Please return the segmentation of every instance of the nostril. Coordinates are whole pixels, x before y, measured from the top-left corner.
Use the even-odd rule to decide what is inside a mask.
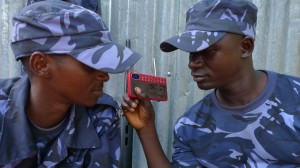
[[[190,69],[198,67],[203,65],[204,61],[203,63],[204,59],[203,61],[203,54],[200,52],[196,52],[198,53],[190,53],[189,57],[189,61],[188,66]]]
[[[190,59],[190,62],[189,60],[188,66],[190,69],[202,67],[204,64],[203,58],[200,56],[196,57],[192,58],[194,59]]]
[[[110,77],[109,74],[101,71],[98,71],[97,73],[97,77],[100,81],[101,80],[105,82],[108,81]]]
[[[106,73],[107,74],[102,74],[101,76],[102,80],[106,82],[107,81],[109,80],[110,76]]]
[[[108,81],[110,78],[109,74],[106,74],[105,79],[105,81]]]
[[[196,61],[190,61],[188,65],[189,68],[192,69],[197,67],[202,63],[200,61],[194,62]]]

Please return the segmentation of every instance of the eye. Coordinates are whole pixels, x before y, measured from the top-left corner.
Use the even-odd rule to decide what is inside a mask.
[[[189,61],[194,61],[200,57],[206,58],[214,56],[219,51],[215,48],[210,48],[203,50],[199,52],[193,52],[189,54]]]
[[[206,57],[215,55],[217,53],[217,49],[208,49],[203,51],[203,55],[206,56]]]
[[[189,60],[190,62],[195,60],[198,56],[199,58],[199,55],[196,55],[199,53],[190,53],[189,56]]]
[[[87,73],[91,73],[95,71],[96,71],[96,70],[82,63],[81,65],[83,70],[87,72]]]

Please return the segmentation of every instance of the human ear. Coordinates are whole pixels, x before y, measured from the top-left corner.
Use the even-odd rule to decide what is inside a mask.
[[[252,53],[254,49],[254,42],[252,38],[248,36],[247,36],[243,38],[241,42],[242,58],[247,58],[252,56]]]
[[[46,77],[49,75],[49,68],[48,64],[49,62],[46,56],[41,52],[37,52],[39,51],[32,53],[29,60],[29,66],[31,70],[31,72],[35,75],[43,77],[43,76]]]

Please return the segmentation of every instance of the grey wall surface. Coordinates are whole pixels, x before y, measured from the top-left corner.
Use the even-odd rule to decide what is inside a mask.
[[[20,74],[20,68],[19,64],[15,61],[12,51],[10,48],[10,44],[12,25],[12,18],[14,13],[18,10],[26,5],[26,1],[24,0],[13,0],[15,1],[9,0],[0,0],[0,26],[1,30],[0,37],[0,46],[1,44],[0,51],[0,78],[6,78],[15,76]]]
[[[170,53],[164,53],[159,50],[159,46],[160,42],[180,32],[184,29],[185,17],[185,10],[199,0],[101,0],[101,9],[104,20],[111,29],[113,40],[122,44],[129,39],[131,42],[131,47],[143,55],[142,59],[131,70],[139,72],[153,74],[166,77],[168,82],[169,98],[168,102],[153,102],[156,112],[156,119],[157,129],[161,143],[165,152],[170,159],[173,151],[172,144],[172,132],[175,121],[181,115],[192,105],[198,101],[210,91],[205,91],[199,90],[191,78],[189,70],[187,66],[188,60],[188,53],[178,51]],[[300,76],[300,0],[252,0],[258,7],[257,39],[255,40],[254,62],[256,69],[265,69],[292,75]],[[14,61],[12,53],[9,47],[12,14],[26,4],[25,0],[0,0],[0,19],[1,33],[0,78],[5,78],[19,75],[20,71],[20,66]],[[112,75],[110,80],[105,87],[105,91],[116,98],[117,102],[121,102],[121,96],[124,91],[124,74]],[[133,133],[132,168],[147,168],[143,151],[140,143],[134,130]]]

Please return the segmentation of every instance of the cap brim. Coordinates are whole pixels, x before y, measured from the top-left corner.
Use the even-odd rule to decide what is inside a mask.
[[[95,47],[79,51],[73,51],[69,54],[74,57],[79,61],[93,68],[104,72],[111,73],[120,73],[124,72],[135,64],[141,57],[141,55],[122,45],[115,43],[110,43],[108,44],[95,46]]]
[[[187,31],[177,35],[162,42],[160,45],[161,50],[165,52],[170,52],[179,49],[188,52],[197,52],[205,49],[212,45],[221,39],[226,33],[227,32],[211,32],[195,30],[191,30],[193,31]]]

